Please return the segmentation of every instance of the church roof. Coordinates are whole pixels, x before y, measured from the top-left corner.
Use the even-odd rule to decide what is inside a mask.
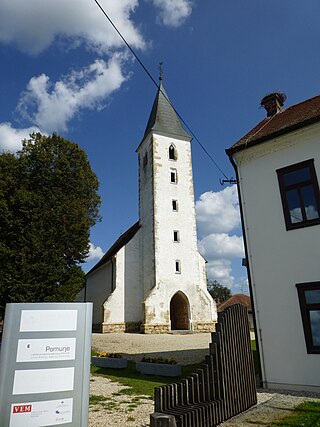
[[[320,95],[291,106],[278,112],[270,117],[267,117],[263,120],[226,151],[229,156],[236,152],[246,148],[285,134],[320,121]]]
[[[139,229],[140,227],[139,221],[138,221],[121,235],[111,247],[103,256],[100,260],[86,275],[87,276],[105,264],[107,264],[121,248],[127,244],[134,236]]]
[[[164,88],[161,79],[156,96],[146,128],[144,135],[144,137],[152,130],[171,135],[191,139],[192,137],[184,130],[180,121],[177,114],[172,106]]]

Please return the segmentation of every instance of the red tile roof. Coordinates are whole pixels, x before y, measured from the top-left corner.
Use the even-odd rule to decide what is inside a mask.
[[[229,156],[236,152],[248,147],[252,146],[270,139],[290,132],[314,123],[320,120],[320,96],[315,97],[307,100],[284,109],[273,116],[267,117],[256,126],[231,147],[226,151]]]
[[[224,311],[229,306],[237,304],[241,304],[247,307],[248,311],[252,311],[251,304],[251,298],[248,296],[244,294],[236,294],[232,296],[227,300],[219,304],[219,306],[217,303],[217,311],[220,312]]]

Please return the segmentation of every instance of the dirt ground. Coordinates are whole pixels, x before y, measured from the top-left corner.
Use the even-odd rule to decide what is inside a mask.
[[[209,354],[209,345],[211,341],[211,333],[195,334],[150,334],[128,333],[111,333],[109,334],[92,334],[92,346],[93,350],[99,351],[123,353],[128,359],[135,360],[139,360],[145,355],[152,357],[156,357],[161,356],[167,358],[173,358],[179,363],[184,365],[202,362],[206,354]]]

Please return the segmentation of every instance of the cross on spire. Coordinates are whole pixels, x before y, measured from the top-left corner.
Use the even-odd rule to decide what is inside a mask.
[[[159,81],[162,81],[163,77],[163,62],[160,62],[159,65]]]

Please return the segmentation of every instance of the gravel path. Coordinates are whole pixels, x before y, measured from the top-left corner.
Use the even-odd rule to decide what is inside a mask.
[[[90,383],[90,396],[99,396],[99,402],[89,405],[89,427],[139,427],[149,425],[150,414],[153,412],[153,401],[148,398],[137,396],[119,394],[119,391],[128,388],[112,381],[107,378],[99,376],[92,376]]]
[[[145,355],[152,357],[161,356],[167,358],[173,358],[178,362],[185,365],[202,362],[206,354],[209,354],[209,345],[211,341],[211,333],[197,334],[163,334],[155,335],[151,334],[121,333],[113,333],[111,334],[92,334],[92,348],[97,351],[114,352],[119,352],[124,354],[128,359],[135,360],[139,360]]]
[[[97,351],[116,352],[122,353],[130,360],[140,360],[143,355],[168,357],[172,357],[180,363],[185,364],[199,363],[203,360],[205,355],[209,353],[209,344],[211,340],[211,334],[187,334],[183,335],[169,334],[158,335],[124,334],[92,334],[92,348]],[[125,387],[106,378],[98,376],[91,376],[90,395],[100,396],[100,401],[89,406],[89,427],[144,427],[149,426],[150,415],[153,411],[153,400],[137,396],[119,394],[119,391]],[[232,427],[236,426],[247,427],[266,427],[271,422],[290,414],[297,405],[307,400],[320,400],[320,395],[309,393],[290,393],[279,391],[272,391],[258,390],[258,404],[249,410],[221,424],[221,427]]]

